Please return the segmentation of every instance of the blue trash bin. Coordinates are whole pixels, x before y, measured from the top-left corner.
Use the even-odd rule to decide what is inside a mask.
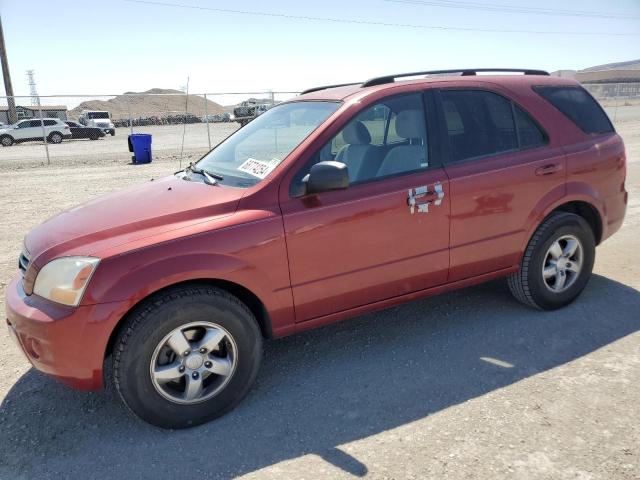
[[[130,134],[128,138],[129,151],[134,153],[132,160],[134,164],[150,163],[152,160],[152,151],[151,147],[152,139],[152,135],[148,134]]]

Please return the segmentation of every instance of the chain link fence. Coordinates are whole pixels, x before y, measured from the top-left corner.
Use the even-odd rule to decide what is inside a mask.
[[[0,144],[7,146],[0,148],[0,168],[21,168],[46,164],[65,166],[131,162],[127,138],[130,133],[147,133],[152,135],[153,161],[175,162],[176,166],[196,160],[244,124],[278,103],[295,96],[297,92],[262,92],[187,94],[182,92],[157,89],[142,93],[127,93],[120,95],[98,95],[42,96],[35,99],[28,96],[0,97],[0,133]],[[584,85],[604,107],[612,121],[617,125],[629,122],[640,122],[640,83],[623,83],[589,84]],[[59,139],[51,136],[56,127],[31,120],[41,118],[65,122],[73,122],[60,143],[53,143]],[[10,101],[15,105],[15,118],[11,118]],[[105,132],[96,138],[93,134],[100,131]]]
[[[41,96],[36,99],[28,96],[0,97],[0,150],[0,165],[18,168],[44,164],[59,165],[82,165],[130,162],[133,154],[129,152],[128,135],[134,133],[152,134],[153,161],[173,161],[177,164],[196,160],[241,126],[275,105],[296,95],[296,92],[262,92],[187,94],[175,91],[153,90],[145,93],[127,93],[120,95],[101,95]],[[61,131],[63,135],[62,142],[54,133],[66,126],[70,129]],[[15,106],[15,115],[9,107],[12,99]]]
[[[628,83],[611,83],[589,84],[583,84],[583,87],[589,91],[600,103],[604,108],[612,121],[616,124],[627,122],[640,122],[640,82],[630,82]]]

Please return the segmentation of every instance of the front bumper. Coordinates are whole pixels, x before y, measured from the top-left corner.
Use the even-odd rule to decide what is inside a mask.
[[[103,387],[103,366],[106,349],[111,333],[125,312],[126,303],[120,302],[72,307],[63,306],[34,295],[27,296],[22,287],[21,275],[17,275],[7,287],[6,299],[7,322],[10,333],[33,366],[37,369],[76,389],[87,390],[97,390]]]

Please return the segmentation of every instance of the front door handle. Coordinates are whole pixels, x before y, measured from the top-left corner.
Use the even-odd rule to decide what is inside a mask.
[[[539,176],[551,175],[561,170],[562,170],[562,166],[559,164],[549,164],[551,165],[546,165],[538,168],[535,170],[535,174]]]
[[[432,204],[437,206],[441,204],[444,194],[442,184],[438,182],[433,186],[433,190],[431,190],[426,186],[417,187],[408,191],[407,204],[409,207],[411,215],[415,213],[416,207],[419,213],[428,213],[429,211],[428,206]],[[424,199],[425,203],[417,203],[416,199]]]

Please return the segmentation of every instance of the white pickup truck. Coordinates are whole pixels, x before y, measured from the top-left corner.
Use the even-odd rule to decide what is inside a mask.
[[[110,118],[109,112],[105,111],[95,111],[83,110],[78,120],[80,124],[90,127],[96,127],[113,136],[115,135],[115,127]]]

